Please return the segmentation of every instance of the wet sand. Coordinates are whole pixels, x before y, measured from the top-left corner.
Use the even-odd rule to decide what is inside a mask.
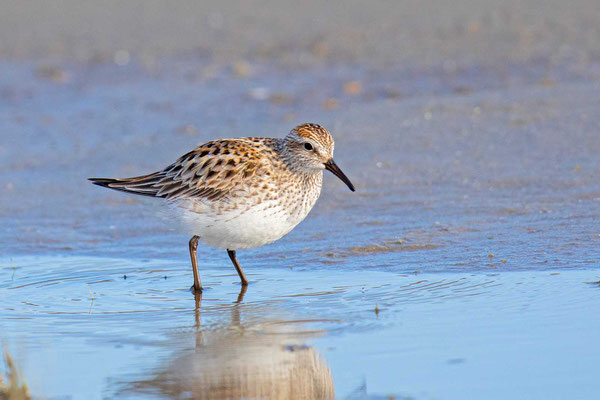
[[[218,5],[190,2],[171,7],[156,3],[99,6],[67,2],[2,3],[0,27],[0,340],[18,363],[33,395],[51,398],[167,398],[208,391],[228,397],[280,395],[351,398],[549,398],[594,398],[597,321],[589,311],[598,308],[600,191],[600,59],[596,2],[465,2],[363,6],[359,3],[308,3],[300,8],[227,2]],[[85,179],[91,176],[131,176],[160,169],[197,144],[219,137],[284,136],[295,124],[310,121],[324,124],[336,138],[336,160],[358,189],[354,194],[332,176],[326,176],[322,197],[307,219],[287,236],[272,245],[237,253],[252,284],[243,295],[224,251],[198,248],[202,277],[209,287],[200,300],[187,290],[192,281],[186,238],[156,218],[155,202],[97,188]],[[248,392],[245,349],[271,355],[253,368],[258,385]],[[303,376],[306,383],[283,392],[265,376]],[[228,379],[238,391],[228,392],[214,382]],[[210,370],[203,367],[208,360],[221,367]]]

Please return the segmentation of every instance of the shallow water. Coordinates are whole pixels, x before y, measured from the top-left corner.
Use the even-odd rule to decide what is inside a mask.
[[[236,391],[236,381],[247,398],[256,392],[248,382],[258,382],[264,396],[283,391],[295,398],[314,398],[334,392],[341,398],[373,398],[390,394],[414,398],[452,398],[466,396],[476,398],[591,398],[595,391],[597,334],[600,326],[592,311],[600,305],[597,270],[541,272],[401,274],[381,271],[345,271],[317,268],[255,268],[249,270],[250,287],[244,294],[229,267],[213,266],[201,270],[208,287],[200,298],[183,289],[190,281],[187,268],[173,261],[150,260],[144,263],[106,258],[23,257],[3,261],[0,278],[3,302],[0,311],[4,341],[17,354],[31,390],[50,398],[134,397],[138,398],[187,397],[190,393],[207,398],[226,398]],[[292,368],[296,386],[281,382]]]
[[[191,3],[182,8],[149,5],[142,16],[134,2],[118,5],[123,16],[139,16],[113,20],[111,33],[97,28],[95,3],[48,9],[42,2],[25,13],[13,5],[1,5],[0,23],[0,341],[18,363],[33,394],[43,398],[222,398],[329,398],[388,398],[443,399],[466,398],[595,398],[598,359],[600,252],[600,63],[597,3],[585,0],[543,7],[535,2],[453,2],[451,7],[433,2],[398,5],[394,10],[348,2],[343,16],[336,7],[310,2],[301,8],[266,6],[263,13],[247,19],[248,5]],[[98,188],[85,179],[92,176],[123,177],[159,170],[199,143],[219,137],[283,136],[296,124],[309,121],[324,124],[336,138],[336,160],[358,189],[354,194],[328,173],[322,195],[307,219],[278,243],[237,253],[251,284],[244,294],[224,252],[199,246],[198,257],[205,291],[200,299],[187,290],[192,282],[186,238],[156,217],[156,202]],[[287,29],[268,21],[286,21],[290,13],[297,16]],[[182,17],[199,12],[206,24]],[[177,29],[167,26],[174,18],[180,22]]]

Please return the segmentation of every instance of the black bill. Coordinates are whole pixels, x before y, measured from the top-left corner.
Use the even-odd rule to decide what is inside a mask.
[[[324,164],[326,169],[331,172],[344,182],[348,187],[351,191],[355,192],[355,187],[347,177],[342,171],[336,164],[333,159],[330,159]]]

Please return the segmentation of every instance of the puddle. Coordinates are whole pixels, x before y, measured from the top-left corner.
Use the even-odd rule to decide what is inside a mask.
[[[47,398],[92,398],[97,396],[127,398],[334,398],[376,398],[390,394],[412,398],[456,398],[466,393],[475,398],[505,398],[590,397],[595,391],[596,338],[600,323],[588,313],[600,306],[597,282],[600,274],[594,270],[510,272],[486,274],[473,273],[402,274],[371,270],[247,268],[250,285],[244,292],[237,282],[237,275],[227,267],[207,267],[202,269],[207,288],[200,297],[187,290],[192,277],[187,264],[153,259],[140,264],[130,260],[86,257],[20,257],[0,263],[0,326],[4,345],[18,361],[32,393]]]

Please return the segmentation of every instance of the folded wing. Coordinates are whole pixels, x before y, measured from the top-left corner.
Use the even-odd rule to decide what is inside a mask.
[[[207,142],[181,157],[174,163],[162,170],[151,174],[123,179],[101,178],[89,178],[94,184],[112,189],[140,195],[165,198],[169,200],[188,199],[202,199],[210,201],[224,200],[244,187],[243,183],[260,173],[262,169],[267,168],[265,160],[253,145],[253,138],[245,139],[222,140]]]

